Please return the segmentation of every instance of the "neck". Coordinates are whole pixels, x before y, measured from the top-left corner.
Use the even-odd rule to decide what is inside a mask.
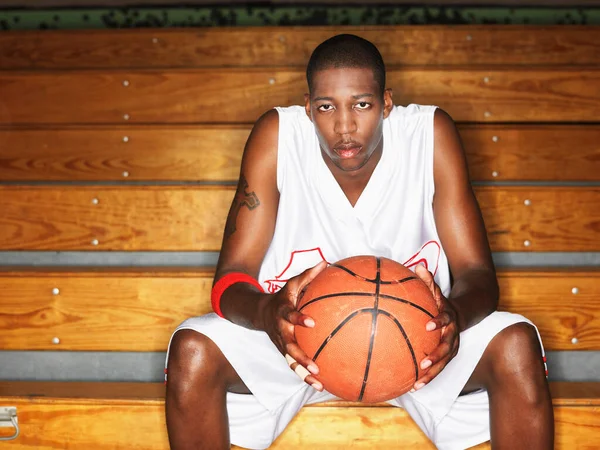
[[[324,159],[326,164],[353,207],[355,205],[371,177],[375,169],[381,158],[383,151],[383,146],[381,143],[370,157],[366,164],[357,170],[351,171],[343,171],[338,167],[327,157],[323,154]]]

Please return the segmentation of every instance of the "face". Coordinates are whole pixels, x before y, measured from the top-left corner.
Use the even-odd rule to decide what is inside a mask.
[[[305,95],[306,113],[315,126],[322,153],[326,163],[334,173],[357,174],[373,168],[379,159],[383,146],[382,120],[388,116],[392,108],[392,97],[391,90],[386,89],[382,98],[380,88],[374,78],[372,70],[367,68],[335,68],[319,71],[314,74],[311,93]]]

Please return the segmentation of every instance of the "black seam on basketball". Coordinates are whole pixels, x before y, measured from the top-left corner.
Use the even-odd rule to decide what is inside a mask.
[[[318,301],[329,298],[349,296],[373,296],[373,294],[369,292],[341,292],[339,293],[328,294],[318,297],[314,298],[297,310],[300,311],[309,305]]]
[[[365,309],[356,310],[342,321],[338,325],[323,342],[317,350],[312,358],[315,362],[322,351],[330,340],[339,332],[341,328],[351,320],[358,315],[362,313],[368,313],[373,311],[373,308],[363,308]]]
[[[379,293],[380,287],[380,270],[381,266],[380,262],[380,258],[376,258],[377,266],[376,276],[374,308],[372,314],[372,319],[371,330],[368,354],[365,369],[361,390],[359,396],[358,401],[362,401],[366,387],[369,374],[370,364],[372,356],[377,324],[378,312]]]
[[[334,263],[329,267],[335,267],[343,270],[353,276],[360,279],[371,283],[375,283],[377,279],[370,279],[358,274],[343,266]],[[379,283],[384,284],[400,284],[409,281],[418,279],[414,276],[410,276],[399,280],[395,280],[385,281],[379,280]],[[379,261],[379,258],[376,259]]]
[[[380,297],[383,298],[396,301],[407,304],[421,311],[427,315],[431,318],[435,317],[434,316],[434,315],[419,305],[413,303],[405,299],[385,294],[380,294]]]
[[[395,317],[385,310],[381,310],[380,313],[385,315],[391,319],[398,327],[406,342],[411,354],[415,370],[415,383],[418,378],[418,366],[415,353],[411,343],[407,335],[399,321]]]
[[[385,280],[380,281],[381,284],[387,284],[385,285],[392,284],[400,284],[413,280],[417,280],[418,278],[414,276],[410,276],[399,280],[383,281]]]
[[[361,296],[366,297],[374,295],[371,293],[359,292],[342,292],[336,293],[328,294],[315,298],[309,301],[304,305],[297,310],[300,312],[311,304],[324,299],[330,298],[350,296]],[[432,319],[434,315],[422,307],[407,300],[397,297],[385,294],[379,294],[380,298],[383,298],[392,300],[407,304],[421,311],[426,314]]]

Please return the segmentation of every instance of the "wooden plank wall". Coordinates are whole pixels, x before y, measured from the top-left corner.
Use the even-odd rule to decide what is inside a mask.
[[[379,28],[257,28],[249,29],[74,31],[0,33],[0,251],[218,251],[227,210],[238,174],[242,149],[254,119],[273,106],[300,102],[306,89],[303,68],[313,48],[324,39],[339,32],[354,32],[370,39],[383,51],[397,102],[436,103],[450,112],[457,122],[468,155],[470,171],[494,251],[538,252],[559,251],[600,251],[600,187],[577,184],[600,181],[600,27],[430,26]],[[59,272],[51,269],[30,272],[10,271],[0,276],[0,285],[11,312],[0,312],[0,323],[10,330],[0,341],[0,349],[164,350],[168,333],[181,318],[208,311],[207,302],[190,304],[191,290],[207,293],[211,272],[195,272],[169,276],[159,270],[143,275],[108,270]],[[537,318],[551,349],[600,349],[594,270],[554,277],[544,270],[532,277],[513,270],[503,279],[503,307]],[[106,324],[129,324],[136,333],[148,329],[146,339],[137,342],[125,328],[113,340],[106,337]],[[577,310],[561,306],[573,278],[578,284]],[[161,312],[158,294],[170,290],[178,306]],[[537,294],[534,287],[541,277],[552,280]],[[119,295],[110,295],[107,286],[120,286]],[[137,322],[131,322],[134,311],[142,311]],[[535,306],[546,297],[543,309]]]
[[[600,27],[452,27],[336,28],[289,28],[0,33],[0,251],[218,251],[225,217],[238,173],[242,148],[253,121],[269,107],[300,101],[305,88],[302,69],[312,49],[323,39],[338,32],[356,32],[376,42],[386,59],[397,102],[436,103],[448,110],[458,123],[494,251],[600,251],[600,121]],[[184,318],[208,312],[213,268],[160,268],[4,267],[0,269],[0,350],[129,351],[164,351],[173,328]],[[11,448],[62,448],[67,441],[72,448],[167,447],[162,384],[0,382],[0,404],[18,405],[22,436]],[[537,323],[548,350],[600,350],[600,297],[597,268],[523,269],[500,270],[501,309],[522,313]],[[350,439],[357,448],[396,447],[400,442],[425,448],[430,444],[402,412],[392,408],[329,405],[305,408],[275,447],[288,449],[326,443],[332,448],[346,448]],[[553,383],[558,449],[585,448],[597,441],[599,383]],[[315,424],[326,425],[316,441],[310,441]]]

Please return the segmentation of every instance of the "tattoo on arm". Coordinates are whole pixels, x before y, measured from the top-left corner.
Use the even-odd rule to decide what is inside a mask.
[[[248,183],[244,175],[241,174],[235,197],[230,210],[225,229],[225,238],[228,239],[236,230],[236,224],[239,213],[242,207],[244,206],[251,210],[256,208],[261,204],[257,196],[254,192],[248,192]]]

